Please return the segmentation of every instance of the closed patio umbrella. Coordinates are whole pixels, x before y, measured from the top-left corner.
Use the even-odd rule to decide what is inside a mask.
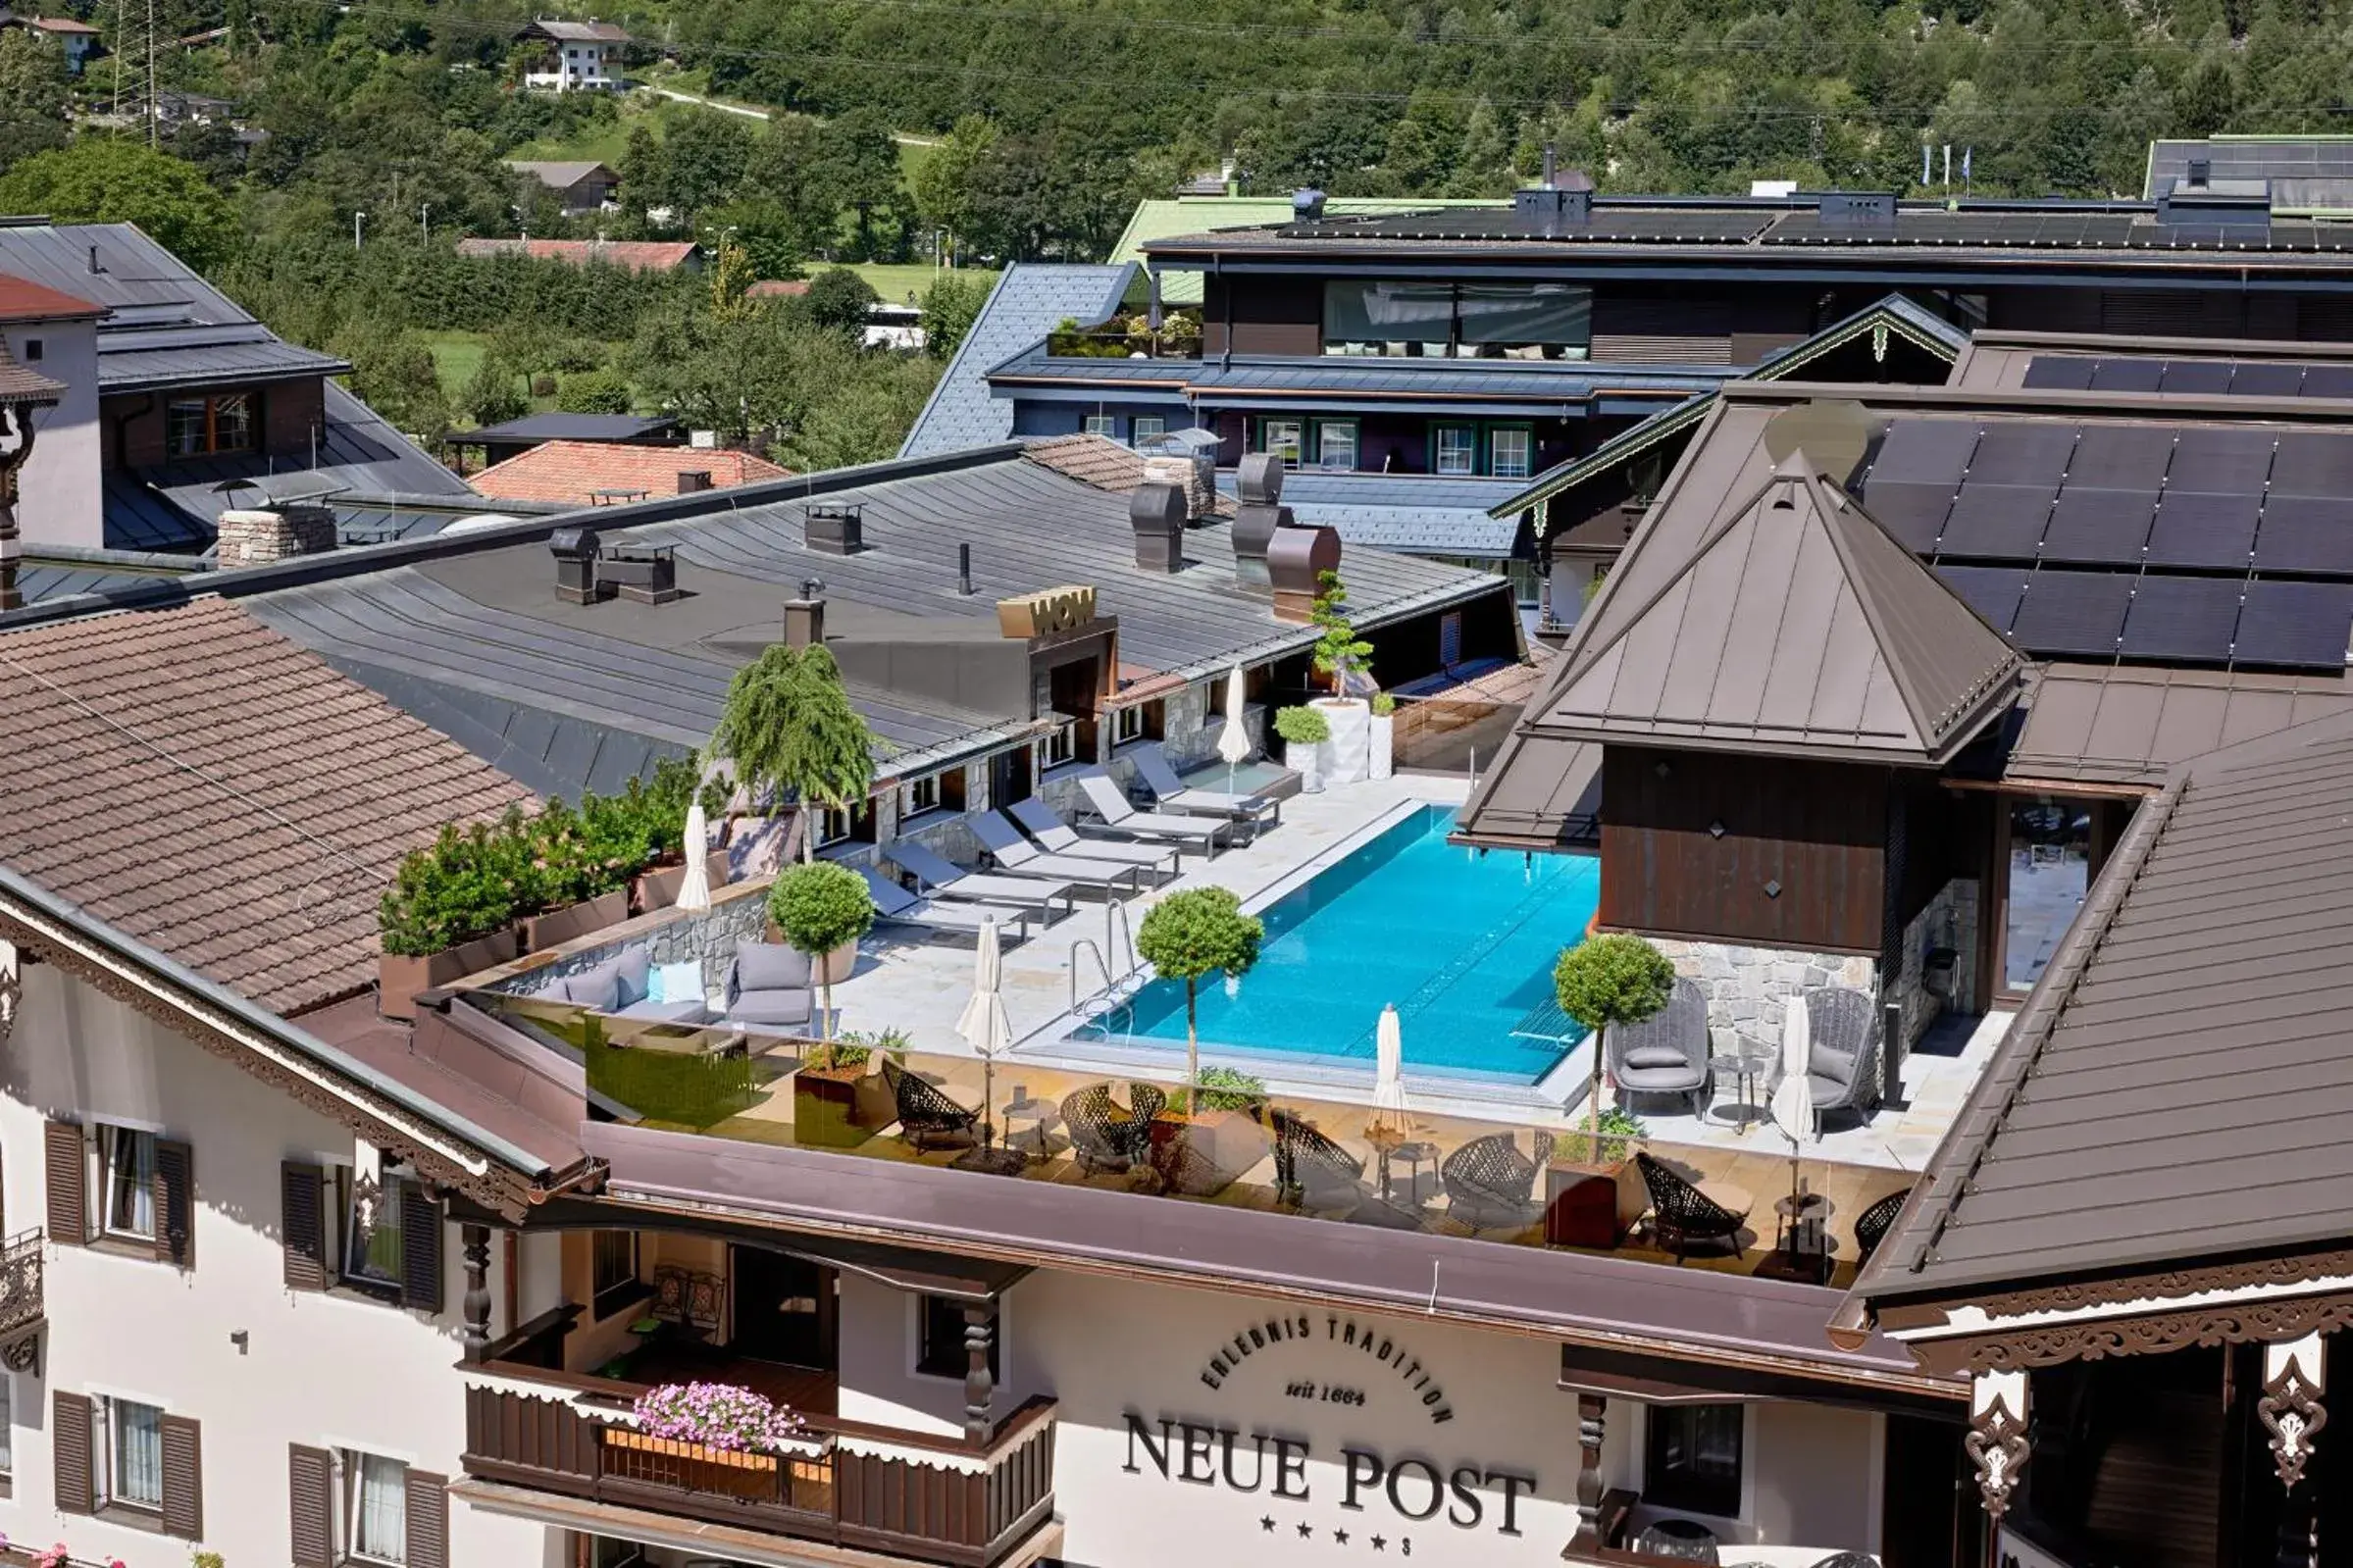
[[[711,891],[708,874],[708,831],[706,814],[698,798],[690,805],[684,828],[685,872],[676,901],[677,907],[691,912],[708,911],[711,906]]]
[[[1376,1125],[1390,1126],[1398,1133],[1405,1133],[1408,1107],[1402,1079],[1402,1029],[1399,1015],[1393,1004],[1385,1007],[1379,1019],[1376,1034],[1376,1082],[1373,1098]]]
[[[1802,993],[1787,999],[1780,1063],[1780,1081],[1771,1098],[1770,1114],[1775,1126],[1791,1143],[1791,1193],[1789,1217],[1793,1229],[1802,1218],[1799,1160],[1802,1147],[1818,1137],[1819,1118],[1815,1106],[1810,1079],[1811,1028],[1808,1006]]]
[[[979,1147],[953,1162],[962,1167],[1017,1172],[1026,1163],[1018,1152],[993,1150],[994,1063],[997,1055],[1011,1046],[1010,1022],[1001,998],[1002,959],[997,924],[993,917],[984,920],[977,937],[974,989],[957,1025],[957,1033],[984,1062],[984,1087],[982,1111],[982,1139]]]
[[[1246,726],[1246,701],[1244,672],[1239,665],[1231,670],[1226,685],[1224,724],[1218,740],[1217,752],[1229,767],[1228,793],[1232,792],[1234,770],[1251,754],[1252,746]]]

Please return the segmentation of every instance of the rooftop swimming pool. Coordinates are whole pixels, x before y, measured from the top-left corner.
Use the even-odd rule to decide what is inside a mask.
[[[1398,1006],[1407,1077],[1449,1077],[1528,1085],[1552,1071],[1583,1033],[1557,1012],[1550,976],[1558,951],[1581,938],[1598,901],[1598,861],[1583,856],[1479,853],[1446,843],[1455,811],[1430,805],[1416,810],[1259,911],[1267,933],[1256,967],[1236,983],[1205,982],[1199,1002],[1199,1033],[1204,1048],[1279,1054],[1371,1069],[1376,1022],[1385,1003]],[[1183,986],[1154,980],[1136,995],[1131,1017],[1112,1016],[1107,1039],[1182,1047],[1186,1031]]]

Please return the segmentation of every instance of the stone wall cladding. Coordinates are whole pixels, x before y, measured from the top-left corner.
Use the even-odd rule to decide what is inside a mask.
[[[1949,948],[1957,955],[1949,994],[1966,999],[1974,994],[1979,897],[1975,879],[1956,879],[1946,884],[1903,932],[1902,972],[1892,979],[1886,1000],[1902,1008],[1904,1045],[1907,1050],[1921,1037],[1943,1010],[1944,1000],[1927,988],[1925,958],[1930,949]]]
[[[1778,1045],[1787,998],[1810,989],[1838,985],[1875,995],[1876,963],[1868,957],[1667,939],[1654,942],[1673,963],[1678,975],[1694,980],[1708,999],[1712,1048],[1718,1052],[1728,1051],[1740,1040]]]

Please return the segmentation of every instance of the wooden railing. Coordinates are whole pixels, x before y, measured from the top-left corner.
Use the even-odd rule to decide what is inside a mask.
[[[965,1568],[990,1568],[1052,1514],[1053,1405],[1037,1399],[1009,1416],[986,1445],[812,1419],[810,1449],[804,1453],[748,1456],[649,1438],[633,1427],[598,1419],[567,1401],[483,1385],[468,1387],[465,1471],[474,1478]],[[946,1464],[844,1449],[842,1436],[941,1452]]]

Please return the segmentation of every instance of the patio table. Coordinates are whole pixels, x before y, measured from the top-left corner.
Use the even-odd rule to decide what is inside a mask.
[[[1777,1044],[1744,1039],[1731,1050],[1714,1055],[1710,1064],[1719,1078],[1729,1077],[1734,1081],[1737,1099],[1728,1106],[1719,1108],[1728,1112],[1723,1119],[1734,1124],[1743,1134],[1766,1117],[1760,1087],[1780,1055]]]

